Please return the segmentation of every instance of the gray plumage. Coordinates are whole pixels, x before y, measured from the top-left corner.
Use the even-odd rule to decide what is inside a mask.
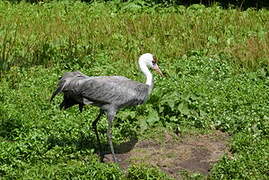
[[[66,109],[73,106],[78,104],[81,112],[84,105],[92,105],[99,106],[102,110],[107,111],[111,108],[117,111],[119,109],[128,106],[132,106],[141,104],[145,102],[147,98],[149,89],[149,85],[137,82],[121,76],[104,76],[90,77],[85,75],[80,72],[67,72],[61,77],[59,81],[57,90],[52,94],[51,101],[59,93],[64,92],[64,99],[60,106],[61,110],[62,108]]]
[[[100,107],[100,111],[99,114],[92,124],[97,138],[100,153],[102,159],[101,145],[97,129],[97,123],[104,112],[107,114],[108,122],[108,128],[107,132],[108,140],[113,158],[114,162],[117,161],[115,156],[114,149],[112,142],[112,123],[115,116],[118,110],[125,107],[138,105],[144,103],[147,99],[153,87],[153,79],[148,67],[153,69],[162,75],[162,73],[158,66],[156,57],[149,53],[147,53],[140,56],[139,61],[139,66],[141,70],[145,75],[147,79],[146,84],[134,81],[122,76],[94,76],[90,77],[85,75],[80,72],[68,72],[63,75],[59,80],[58,87],[52,95],[51,100],[58,94],[62,92],[64,95],[63,101],[60,105],[60,109],[66,109],[75,105],[79,105],[79,110],[82,112],[84,105],[92,105]]]

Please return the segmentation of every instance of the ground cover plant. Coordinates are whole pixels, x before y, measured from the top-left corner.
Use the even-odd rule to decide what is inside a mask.
[[[207,8],[201,5],[193,5],[189,7],[178,6],[166,8],[158,6],[148,7],[141,0],[130,3],[119,3],[115,2],[90,4],[72,1],[41,3],[33,5],[26,3],[13,4],[1,0],[0,5],[0,139],[0,177],[8,179],[39,179],[57,179],[73,177],[79,179],[166,179],[171,178],[156,167],[147,167],[147,165],[134,165],[123,172],[117,164],[101,163],[95,153],[97,146],[95,137],[90,125],[96,114],[97,108],[87,107],[84,113],[79,113],[78,108],[72,108],[67,111],[60,111],[56,103],[49,103],[49,99],[58,78],[63,72],[77,70],[89,75],[121,75],[140,81],[145,81],[137,70],[136,62],[139,55],[145,52],[152,52],[160,59],[159,65],[165,73],[166,78],[156,77],[155,88],[147,104],[122,111],[114,123],[113,134],[115,143],[120,144],[131,138],[141,138],[148,134],[154,134],[155,129],[163,128],[185,134],[195,131],[200,133],[209,131],[220,130],[231,135],[230,145],[231,157],[227,154],[216,164],[206,177],[213,179],[268,179],[269,128],[268,99],[269,22],[267,10],[251,10],[241,11],[234,9],[223,9],[217,6]],[[107,124],[104,119],[100,123],[98,130],[104,134],[101,139],[103,144],[107,144],[105,133]],[[185,173],[188,178],[203,178],[199,175]],[[56,102],[60,102],[61,97],[57,97]]]

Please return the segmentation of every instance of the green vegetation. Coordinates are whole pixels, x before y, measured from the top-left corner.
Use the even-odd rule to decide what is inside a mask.
[[[168,8],[155,7],[149,8],[139,1],[135,3],[111,3],[107,4],[94,3],[90,5],[78,2],[44,3],[33,5],[22,3],[15,5],[1,1],[1,29],[0,33],[1,61],[1,71],[6,70],[15,65],[27,67],[34,65],[50,66],[55,63],[64,65],[70,68],[76,65],[84,66],[101,57],[114,61],[120,60],[130,62],[136,60],[138,55],[144,52],[154,52],[161,58],[172,58],[168,62],[173,63],[176,59],[170,57],[180,57],[188,52],[195,51],[202,51],[205,55],[215,57],[224,56],[230,60],[251,68],[264,63],[268,63],[269,45],[268,25],[267,21],[269,12],[265,10],[256,11],[252,10],[241,12],[237,10],[224,10],[219,7],[205,8],[201,5],[195,5],[185,8],[181,6]]]
[[[163,127],[182,130],[221,130],[229,133],[232,138],[231,145],[232,157],[225,156],[213,168],[209,177],[213,179],[266,179],[269,175],[269,137],[269,89],[268,67],[269,57],[269,11],[265,10],[254,11],[254,10],[241,11],[230,9],[225,10],[217,6],[206,8],[201,5],[193,5],[187,8],[180,6],[165,8],[155,6],[148,8],[140,1],[129,3],[95,3],[89,4],[71,1],[44,3],[33,5],[25,3],[13,4],[1,1],[0,6],[0,139],[0,176],[7,179],[60,179],[73,177],[79,179],[166,179],[165,175],[155,168],[148,168],[141,166],[130,167],[125,174],[116,164],[100,163],[94,151],[97,147],[96,139],[90,125],[97,113],[96,108],[89,107],[81,114],[76,107],[61,112],[56,104],[62,98],[57,96],[55,105],[49,103],[50,96],[56,85],[58,77],[67,71],[79,70],[87,75],[122,75],[140,81],[145,81],[137,70],[136,62],[139,55],[145,52],[153,52],[159,59],[161,68],[166,74],[166,78],[156,77],[155,88],[147,104],[120,112],[113,128],[114,141],[117,145],[133,136],[140,136],[151,131],[151,127]],[[103,134],[102,143],[107,144],[105,133],[107,123],[103,118],[98,128]]]

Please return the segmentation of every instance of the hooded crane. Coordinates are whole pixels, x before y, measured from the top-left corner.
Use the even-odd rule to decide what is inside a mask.
[[[80,72],[68,72],[64,74],[64,76],[59,79],[58,87],[52,95],[51,100],[59,93],[63,92],[64,96],[62,103],[60,105],[60,109],[64,108],[65,109],[78,104],[79,106],[79,110],[82,112],[84,105],[92,105],[100,107],[100,111],[99,114],[92,124],[94,130],[96,135],[99,147],[100,152],[101,154],[101,145],[97,129],[97,123],[102,115],[105,113],[107,114],[108,122],[108,128],[107,132],[108,140],[113,158],[114,162],[117,162],[114,151],[112,140],[112,123],[115,116],[118,110],[125,107],[138,105],[144,103],[147,99],[153,87],[153,77],[151,73],[148,68],[152,68],[153,69],[163,76],[163,75],[157,64],[157,58],[149,53],[147,53],[140,56],[139,61],[139,67],[146,77],[146,84],[134,81],[122,76],[94,76],[90,77],[85,75]]]

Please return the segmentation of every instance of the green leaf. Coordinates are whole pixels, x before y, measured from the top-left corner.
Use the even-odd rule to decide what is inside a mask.
[[[179,112],[184,115],[189,115],[190,113],[190,111],[188,107],[188,104],[187,104],[183,102],[179,104],[178,107]]]
[[[149,125],[153,125],[154,124],[160,120],[158,112],[152,108],[151,108],[147,117],[146,121]]]

